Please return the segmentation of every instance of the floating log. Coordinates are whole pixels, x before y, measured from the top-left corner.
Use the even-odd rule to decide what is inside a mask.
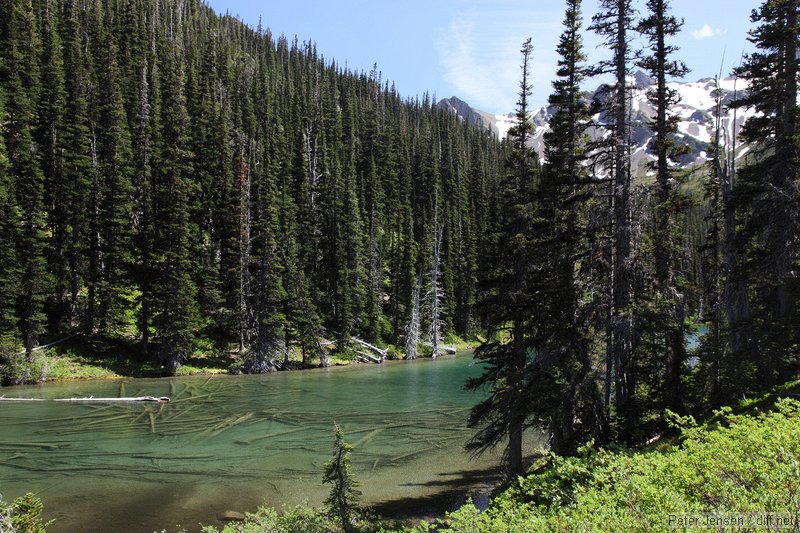
[[[46,402],[50,401],[55,402],[98,402],[102,403],[113,402],[144,402],[165,403],[170,402],[170,397],[165,397],[143,396],[115,398],[102,397],[96,398],[92,396],[88,397],[76,398],[44,399],[40,398],[14,398],[1,395],[0,401],[42,402]]]

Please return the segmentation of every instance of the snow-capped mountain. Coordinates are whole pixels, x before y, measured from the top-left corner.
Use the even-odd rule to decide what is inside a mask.
[[[672,108],[671,112],[679,117],[678,134],[680,141],[689,147],[689,152],[680,159],[679,164],[685,167],[693,166],[707,161],[707,149],[715,134],[714,110],[716,106],[715,81],[710,77],[693,82],[672,82],[667,85],[679,94],[680,102]],[[655,109],[647,99],[647,92],[655,88],[654,83],[644,72],[638,72],[631,76],[632,168],[646,173],[646,163],[652,159],[647,149],[653,134],[647,123],[655,116]],[[515,119],[513,112],[506,115],[495,115],[475,109],[456,97],[439,101],[439,107],[450,110],[465,120],[483,125],[502,138],[507,134]],[[735,111],[726,107],[736,97],[741,97],[746,89],[746,82],[731,77],[719,80],[723,109],[722,126],[729,137],[734,130],[737,134],[743,123],[753,114],[752,110],[739,109]],[[544,106],[532,115],[534,130],[532,145],[541,156],[544,148],[544,136],[555,108]],[[601,87],[587,95],[590,100],[603,98],[605,86]],[[590,128],[589,135],[595,139],[606,134],[602,128]],[[598,114],[593,118],[600,124],[604,123],[604,116]]]

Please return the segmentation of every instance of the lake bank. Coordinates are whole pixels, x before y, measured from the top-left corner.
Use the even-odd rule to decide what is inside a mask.
[[[75,380],[112,379],[110,380],[168,377],[160,366],[149,359],[140,357],[137,344],[118,339],[90,342],[78,335],[69,337],[65,343],[56,342],[55,345],[44,350],[35,350],[31,382],[57,382]],[[218,348],[196,352],[179,367],[176,377],[235,374],[241,365],[241,358],[237,351]],[[312,364],[304,367],[299,349],[290,353],[290,367],[282,370],[294,371],[320,368],[320,364]],[[374,363],[362,363],[335,353],[329,355],[330,365],[334,367]],[[459,340],[454,344],[459,352],[473,351],[479,341]],[[387,360],[403,360],[393,357]],[[0,380],[0,391],[4,387]]]

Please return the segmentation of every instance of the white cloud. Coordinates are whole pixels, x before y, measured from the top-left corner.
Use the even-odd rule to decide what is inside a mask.
[[[475,107],[493,113],[509,113],[516,105],[521,62],[520,47],[527,36],[534,36],[533,70],[534,101],[543,103],[550,90],[550,82],[555,65],[552,51],[539,48],[545,45],[549,48],[557,39],[560,27],[551,23],[560,16],[525,4],[521,8],[518,1],[500,0],[487,7],[472,5],[471,9],[458,9],[452,13],[448,24],[442,28],[436,44],[444,79],[457,96]],[[442,94],[437,97],[451,96]]]
[[[722,35],[726,32],[719,28],[712,28],[709,24],[705,24],[700,28],[692,31],[692,36],[697,40],[702,40]]]

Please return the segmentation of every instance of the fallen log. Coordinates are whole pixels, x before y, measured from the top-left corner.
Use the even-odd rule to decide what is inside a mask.
[[[374,363],[382,363],[384,359],[383,357],[377,357],[370,354],[369,353],[357,350],[354,350],[355,353],[364,358]]]
[[[388,356],[388,349],[381,349],[375,346],[355,337],[351,337],[352,341],[357,343],[363,347],[373,351],[379,354],[383,360]]]
[[[92,396],[88,397],[76,398],[44,399],[40,398],[14,398],[1,395],[0,401],[42,402],[99,402],[103,403],[110,402],[145,402],[166,403],[171,401],[169,397],[142,396],[134,397],[110,398],[96,398]]]

